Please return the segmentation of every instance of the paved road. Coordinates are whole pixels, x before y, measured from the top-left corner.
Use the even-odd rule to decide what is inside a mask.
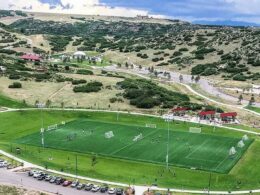
[[[234,102],[234,104],[236,104],[238,100],[238,98],[231,96],[222,92],[212,85],[207,79],[203,78],[202,77],[198,83],[197,83],[203,91],[207,92],[216,97],[223,99],[224,100],[220,103],[225,103],[225,99],[227,101]],[[171,81],[173,81],[177,83],[190,84],[194,83],[191,79],[191,78],[193,76],[189,75],[182,74],[183,78],[182,82],[180,82],[179,75],[180,77],[180,73],[168,71],[171,75]],[[124,70],[126,69],[120,69],[115,66],[109,66],[104,68],[110,71],[115,71],[130,72],[135,73],[141,76],[141,75],[148,76],[149,72],[150,71],[146,70],[132,69]],[[241,102],[244,106],[248,105],[248,101],[244,100]],[[260,102],[256,102],[254,106],[259,107],[260,107]],[[164,72],[164,70],[158,69],[155,70],[158,72]]]
[[[59,194],[66,195],[99,195],[102,193],[94,193],[81,190],[82,191],[70,188],[72,187],[64,187],[46,182],[44,181],[39,181],[31,177],[27,176],[27,173],[12,172],[11,170],[7,170],[3,168],[0,168],[0,184],[13,185],[21,187],[28,189],[56,194],[58,192]]]

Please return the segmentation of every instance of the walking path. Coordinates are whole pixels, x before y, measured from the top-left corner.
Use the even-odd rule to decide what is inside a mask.
[[[172,188],[170,189],[156,187],[152,187],[142,186],[135,185],[134,187],[135,189],[136,195],[142,195],[146,190],[147,192],[148,188],[151,190],[166,191],[170,190],[172,192],[186,193],[199,194],[243,194],[256,193],[260,193],[260,189],[251,190],[237,191],[231,191],[233,192],[227,191],[220,191],[190,190]],[[48,169],[48,171],[52,173],[69,177],[76,178],[93,182],[101,183],[110,185],[114,185],[123,187],[127,187],[130,185],[126,184],[117,182],[112,182],[103,180],[95,179],[87,177],[79,176],[58,171]],[[12,155],[4,151],[0,150],[0,154],[4,155],[15,160],[23,163],[25,166],[20,168],[31,168],[45,170],[44,167],[38,166],[23,160]],[[30,183],[30,187],[34,189],[39,189],[39,181],[35,183],[37,184]],[[74,191],[73,194],[81,194],[76,191]],[[48,191],[51,190],[47,186]],[[65,195],[69,193],[61,193]],[[13,183],[8,180],[7,182]],[[40,189],[41,190],[46,190],[46,188],[44,189]],[[61,192],[60,189],[57,191]],[[1,183],[1,179],[0,177],[0,181]]]

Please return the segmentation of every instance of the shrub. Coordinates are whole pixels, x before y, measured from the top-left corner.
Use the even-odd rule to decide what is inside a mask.
[[[84,93],[97,92],[101,90],[101,87],[104,85],[100,82],[94,81],[95,82],[91,82],[85,85],[77,86],[76,85],[73,89],[73,91],[76,93],[82,92]]]
[[[72,80],[72,84],[75,85],[87,83],[87,81],[83,79],[79,79],[81,80]]]
[[[15,82],[11,85],[9,85],[9,88],[22,88],[22,84],[19,82]]]
[[[77,74],[88,75],[93,75],[94,74],[91,70],[83,69],[79,69],[78,71],[77,69]]]

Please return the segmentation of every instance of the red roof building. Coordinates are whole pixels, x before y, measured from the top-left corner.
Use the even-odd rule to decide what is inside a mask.
[[[178,112],[187,111],[188,109],[189,108],[182,107],[178,107],[174,109],[172,109],[172,112]]]
[[[25,60],[34,61],[41,61],[41,57],[37,55],[33,54],[25,54],[20,57],[20,58]]]
[[[206,119],[204,120],[210,119],[214,119],[216,112],[214,111],[202,111],[198,114],[201,119]]]
[[[227,113],[221,113],[220,116],[221,120],[224,121],[228,122],[229,121],[235,121],[237,114],[236,112],[231,112]]]

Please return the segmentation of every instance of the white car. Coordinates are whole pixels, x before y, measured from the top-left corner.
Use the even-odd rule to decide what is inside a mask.
[[[42,171],[38,171],[34,173],[33,177],[36,178],[40,176],[40,175],[44,173]]]
[[[0,168],[7,167],[8,165],[9,164],[5,161],[1,161],[3,162],[0,162]]]
[[[100,186],[96,185],[94,185],[91,190],[93,192],[98,192],[100,190]]]
[[[108,190],[108,194],[115,194],[116,193],[116,189],[115,188],[111,188]]]

